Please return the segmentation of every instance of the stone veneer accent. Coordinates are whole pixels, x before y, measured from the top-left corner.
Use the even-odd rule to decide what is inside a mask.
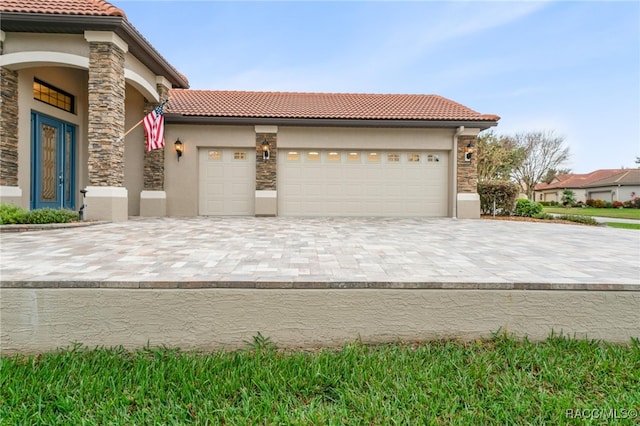
[[[256,133],[256,190],[277,190],[277,134],[273,133]],[[270,158],[267,160],[263,160],[262,142],[266,139],[270,145]]]
[[[88,44],[90,48],[88,89],[89,97],[88,137],[89,143],[89,159],[88,163],[89,181],[89,186],[101,186],[124,187],[124,146],[125,104],[124,51],[115,44],[110,42],[99,42],[93,41]]]
[[[0,68],[0,90],[1,94],[0,99],[0,186],[18,186],[18,76],[18,72],[4,68]]]
[[[477,171],[477,157],[476,153],[477,145],[477,138],[474,136],[458,136],[457,155],[457,193],[477,193],[478,176]],[[471,161],[465,161],[465,153],[467,146],[471,142],[474,146],[474,150]]]
[[[150,151],[152,152],[145,152],[144,163],[144,190],[151,191],[164,191],[164,165],[166,148]],[[169,95],[169,89],[165,86],[161,84],[157,84],[157,90],[160,97],[161,101],[167,99]],[[154,103],[146,101],[145,104],[145,115],[152,111],[160,103]],[[165,143],[169,143],[167,140]]]

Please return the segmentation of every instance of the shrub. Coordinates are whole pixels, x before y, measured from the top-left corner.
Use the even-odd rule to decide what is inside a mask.
[[[540,201],[539,204],[541,204],[543,206],[553,207],[554,206],[559,206],[560,204],[556,201]]]
[[[2,204],[0,207],[0,224],[37,224],[60,223],[67,223],[79,220],[78,212],[70,210],[61,210],[45,208],[29,211],[11,204]]]
[[[566,189],[563,192],[561,199],[563,205],[566,206],[572,206],[576,201],[575,194],[572,190]]]
[[[612,208],[612,203],[608,201],[605,201],[605,208]]]
[[[591,207],[598,208],[605,208],[606,206],[606,205],[605,201],[597,199],[593,199],[592,202]]]
[[[591,207],[593,207],[594,201],[594,199],[588,198],[585,202],[586,206]]]
[[[589,216],[577,215],[563,215],[559,216],[556,216],[556,219],[569,221],[590,225],[597,225],[599,224],[596,220]]]
[[[612,204],[612,207],[615,208],[620,208],[624,207],[624,204],[622,202],[618,201],[614,201]]]
[[[26,219],[29,213],[28,211],[20,207],[16,206],[12,204],[0,204],[0,224],[19,224],[26,223]]]
[[[481,203],[481,209],[484,214],[489,214],[493,213],[494,201],[495,201],[496,214],[506,215],[510,215],[513,211],[520,188],[517,184],[509,181],[496,181],[486,181],[478,183],[478,191]]]
[[[61,210],[45,208],[46,209],[39,209],[31,211],[28,216],[28,222],[26,223],[33,224],[63,223],[67,223],[79,220],[78,213],[70,210]]]
[[[537,214],[541,213],[544,207],[539,203],[531,201],[527,199],[518,199],[516,204],[515,211],[516,216],[528,217],[532,217]]]
[[[540,219],[549,220],[556,218],[552,215],[547,213],[542,212],[540,213],[534,214],[532,217],[536,219]]]

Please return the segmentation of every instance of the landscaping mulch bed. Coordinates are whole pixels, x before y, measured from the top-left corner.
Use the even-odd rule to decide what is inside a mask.
[[[570,221],[557,219],[537,219],[529,217],[511,216],[502,216],[482,215],[481,217],[482,219],[495,220],[518,221],[523,222],[530,222],[551,223],[566,224],[586,226],[604,226],[604,224],[592,225]]]

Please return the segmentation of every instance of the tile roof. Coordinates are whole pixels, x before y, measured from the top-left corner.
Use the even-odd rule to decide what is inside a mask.
[[[183,90],[175,89],[170,92],[170,101],[166,112],[192,116],[224,117],[298,118],[317,119],[363,119],[396,120],[498,121],[500,117],[493,115],[481,114],[462,105],[437,95],[377,94],[323,93],[227,91],[199,90]]]
[[[120,9],[103,0],[3,0],[0,3],[0,10],[3,12],[30,13],[77,15],[108,16],[116,16],[126,18],[125,13]]]
[[[591,182],[589,186],[604,186],[627,185],[640,185],[640,169],[627,169],[622,171],[622,172],[612,176],[595,181]]]
[[[601,169],[590,173],[584,174],[572,174],[560,175],[556,177],[557,181],[549,184],[544,183],[536,185],[535,190],[540,191],[554,189],[579,188],[593,186],[602,182],[612,182],[623,177],[622,175],[627,175],[627,172],[639,169]]]

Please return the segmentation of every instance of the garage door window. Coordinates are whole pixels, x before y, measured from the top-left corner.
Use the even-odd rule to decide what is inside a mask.
[[[439,156],[437,155],[436,155],[431,154],[427,155],[427,162],[439,162]]]
[[[380,157],[379,153],[375,152],[370,152],[369,154],[368,152],[367,161],[370,163],[379,163],[380,161]]]
[[[222,153],[221,151],[213,150],[209,150],[208,153],[208,159],[214,161],[220,161],[222,158]]]
[[[307,153],[307,161],[316,162],[320,160],[320,156],[319,152],[311,151]]]
[[[387,162],[390,163],[396,163],[400,162],[400,155],[396,153],[391,153],[387,154]]]
[[[408,162],[411,163],[419,163],[420,161],[420,154],[416,153],[412,153],[408,154]]]
[[[340,162],[341,158],[341,156],[339,152],[329,152],[327,155],[327,160],[330,162]]]
[[[242,151],[238,151],[234,152],[234,160],[246,160],[246,152]]]
[[[287,161],[298,161],[299,159],[299,153],[294,151],[289,151],[287,154]]]
[[[360,153],[356,152],[351,152],[349,153],[348,154],[348,161],[351,162],[360,162]]]

